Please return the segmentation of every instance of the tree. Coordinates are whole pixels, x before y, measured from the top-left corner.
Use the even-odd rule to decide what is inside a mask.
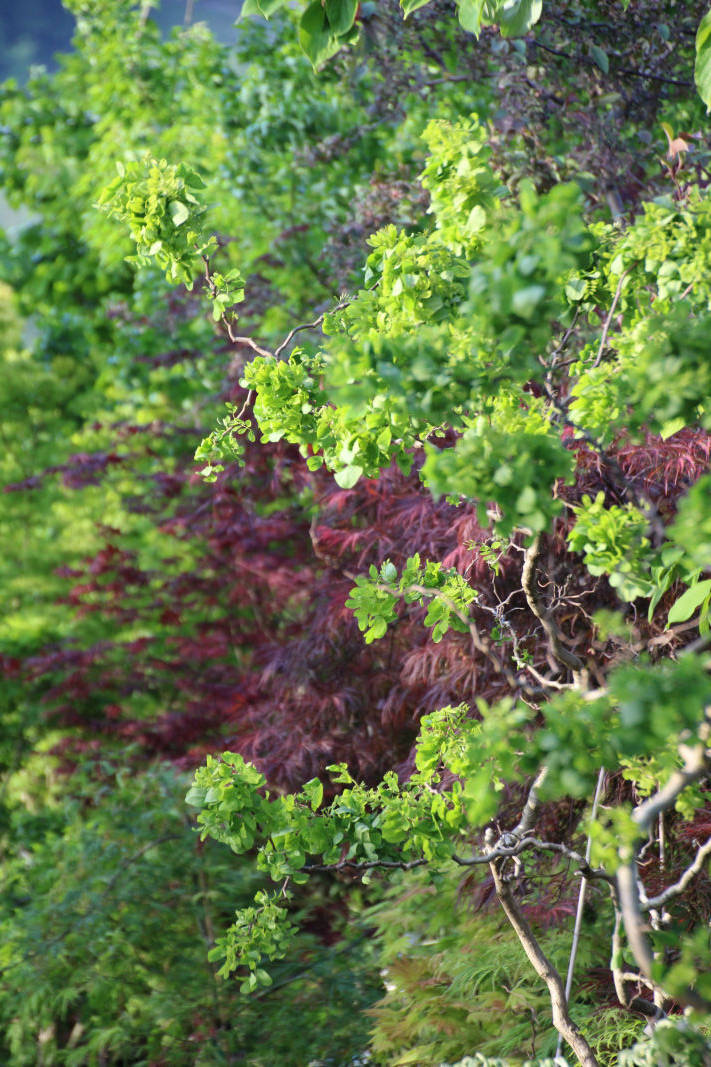
[[[658,1020],[675,1002],[705,1017],[711,1008],[705,973],[707,922],[693,923],[679,902],[706,860],[711,842],[698,843],[678,877],[662,876],[645,885],[638,863],[652,840],[664,849],[665,822],[698,819],[708,773],[711,684],[704,650],[709,630],[709,507],[707,382],[708,286],[704,264],[709,212],[706,190],[690,183],[647,205],[627,227],[585,222],[579,189],[562,183],[541,194],[524,181],[515,194],[500,186],[490,168],[484,135],[475,123],[437,123],[424,133],[431,153],[422,177],[435,221],[431,231],[408,235],[390,227],[373,236],[363,289],[325,318],[322,345],[260,355],[244,370],[263,437],[298,443],[313,469],[325,463],[345,489],[397,462],[407,471],[420,449],[422,481],[436,497],[477,501],[480,525],[492,524],[492,538],[472,548],[493,566],[489,589],[474,588],[461,573],[414,554],[401,569],[388,560],[357,578],[348,602],[368,643],[382,639],[405,605],[421,605],[436,643],[452,628],[466,635],[474,664],[491,662],[510,692],[497,702],[447,708],[424,718],[416,747],[415,773],[403,782],[391,773],[375,788],[358,785],[342,764],[330,769],[343,790],[326,806],[318,779],[291,796],[269,794],[264,777],[235,753],[209,758],[189,795],[206,834],[243,853],[259,842],[258,863],[280,886],[274,894],[260,894],[217,945],[226,972],[246,965],[248,989],[260,984],[260,958],[283,954],[290,886],[316,871],[486,865],[500,904],[550,996],[554,1025],[583,1065],[600,1062],[571,1016],[568,993],[527,920],[516,887],[546,853],[566,858],[587,882],[605,883],[612,900],[611,965],[619,1002]],[[147,255],[156,225],[143,171],[137,167],[105,194],[109,209],[130,223],[140,254]],[[594,794],[583,851],[539,832],[546,803]],[[501,788],[524,790],[513,826],[497,830]],[[164,264],[170,270],[196,241],[174,234]],[[611,596],[623,605],[648,600],[647,620],[610,611]],[[554,555],[567,541],[573,578],[561,583]],[[634,787],[611,804],[610,782],[624,779]],[[230,423],[234,433],[253,433],[243,413]],[[702,635],[682,648],[683,634],[699,627]],[[504,560],[508,571],[505,591],[495,582]],[[210,274],[214,302],[222,282]],[[688,149],[670,144],[672,159]],[[228,316],[226,299],[215,312]]]

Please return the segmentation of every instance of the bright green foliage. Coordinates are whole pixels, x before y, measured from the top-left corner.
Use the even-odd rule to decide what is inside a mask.
[[[164,272],[168,281],[192,288],[197,265],[195,258],[206,255],[216,247],[216,240],[202,229],[201,217],[206,210],[195,195],[195,191],[206,188],[198,173],[184,163],[169,165],[166,160],[147,159],[139,162],[118,163],[118,177],[102,191],[99,203],[113,218],[127,225],[131,238],[136,244],[137,254],[127,259],[142,267],[148,265],[153,257]]]
[[[430,212],[434,215],[443,242],[458,255],[471,255],[480,241],[480,233],[487,222],[487,212],[492,209],[497,195],[507,190],[498,185],[490,163],[491,153],[487,146],[483,129],[475,119],[469,123],[462,120],[455,124],[435,121],[428,124],[421,135],[428,149],[428,159],[421,175],[421,183],[431,196]]]
[[[255,415],[264,438],[298,443],[312,470],[324,463],[344,488],[376,475],[394,459],[408,471],[414,444],[425,447],[421,478],[432,494],[477,501],[481,525],[492,523],[503,537],[547,532],[564,509],[560,483],[572,484],[577,457],[562,439],[562,430],[600,451],[624,428],[634,440],[652,429],[667,435],[684,425],[705,424],[708,279],[703,269],[709,236],[707,193],[692,189],[683,205],[651,204],[627,230],[584,222],[579,188],[563,183],[542,194],[523,181],[513,197],[489,174],[479,126],[437,123],[424,133],[432,153],[421,176],[432,194],[433,228],[410,234],[389,226],[372,237],[362,290],[323,321],[325,338],[316,350],[296,348],[285,361],[259,357],[245,369],[244,382],[256,393]],[[689,655],[671,663],[631,662],[610,671],[604,692],[589,694],[573,687],[543,701],[537,730],[528,707],[513,700],[477,704],[477,722],[462,717],[462,709],[446,709],[424,721],[418,744],[417,773],[402,787],[389,777],[376,790],[357,785],[342,771],[343,793],[330,807],[313,813],[306,791],[284,799],[243,792],[245,768],[226,755],[230,770],[213,761],[197,773],[193,803],[204,789],[203,830],[241,851],[259,828],[259,863],[277,881],[300,881],[317,856],[323,865],[428,862],[435,874],[460,846],[464,827],[483,829],[496,812],[499,790],[544,766],[548,774],[540,794],[549,799],[590,796],[600,768],[623,772],[647,791],[654,773],[662,780],[679,768],[678,739],[696,731],[711,692],[703,663]],[[677,614],[707,593],[697,582],[708,563],[693,546],[706,527],[707,488],[703,479],[684,502],[664,544],[653,546],[645,502],[607,505],[604,492],[571,508],[577,519],[568,539],[593,576],[606,574],[622,601],[650,598],[650,616],[675,581],[692,585]],[[348,602],[368,643],[382,637],[397,618],[399,601],[425,603],[435,642],[451,628],[467,631],[475,592],[459,577],[414,556],[400,574],[389,560],[358,580]],[[285,949],[275,934],[278,898],[263,898],[262,911],[239,916],[223,947],[229,967],[242,962],[256,977],[262,951],[271,959]],[[633,854],[640,833],[628,807],[618,805],[590,824],[593,861],[612,873]],[[213,792],[217,778],[238,778],[239,821]],[[457,777],[453,787],[429,793],[445,770]],[[571,332],[579,351],[557,367]],[[691,811],[692,793],[675,798],[679,812]],[[440,443],[444,432],[453,430],[454,442]],[[425,1054],[415,1044],[412,1061]]]
[[[584,269],[588,264],[593,241],[582,217],[582,202],[579,187],[572,183],[559,184],[543,195],[538,195],[531,182],[522,182],[519,188],[519,204],[507,206],[488,228],[481,255],[475,264],[471,274],[469,312],[488,321],[497,345],[515,365],[517,370],[539,371],[536,357],[554,337],[553,324],[565,318],[568,305],[565,284],[572,272]]]
[[[249,973],[239,986],[242,993],[252,992],[259,986],[268,986],[272,984],[272,977],[265,970],[258,966],[263,959],[273,960],[283,958],[295,932],[295,927],[289,922],[286,908],[277,902],[282,896],[285,902],[292,896],[286,892],[271,895],[262,890],[255,895],[255,904],[242,910],[224,937],[218,939],[216,945],[207,955],[210,960],[225,960],[218,973],[220,977],[226,978],[239,967],[248,967]]]
[[[450,628],[464,632],[468,630],[467,618],[469,607],[476,597],[476,593],[455,569],[444,569],[439,562],[427,561],[423,567],[418,553],[407,561],[398,581],[396,567],[389,561],[385,561],[379,570],[371,565],[369,578],[359,576],[346,604],[353,612],[367,644],[385,635],[388,625],[397,618],[395,607],[401,596],[405,603],[422,603],[429,601],[424,625],[432,627],[432,639],[437,644]]]
[[[676,519],[670,530],[674,543],[684,550],[685,558],[693,566],[707,569],[711,553],[711,475],[705,475],[698,479],[681,501]]]
[[[412,461],[405,449],[414,442],[412,431],[404,417],[398,419],[385,399],[359,418],[329,405],[323,386],[323,374],[327,366],[322,358],[310,359],[302,349],[295,349],[287,362],[276,362],[260,357],[251,362],[245,370],[244,382],[257,393],[254,411],[265,441],[284,440],[299,444],[307,455],[311,449],[319,451],[308,460],[309,468],[316,469],[325,461],[334,471],[338,485],[348,489],[362,476],[374,476],[389,463],[393,453],[408,470]],[[404,434],[393,444],[393,431]],[[240,427],[232,423],[233,432]]]
[[[163,38],[139,4],[75,3],[79,21],[74,51],[52,75],[37,70],[24,88],[12,83],[0,88],[0,177],[7,200],[29,213],[29,223],[9,242],[3,234],[0,300],[0,405],[2,409],[1,485],[25,482],[79,454],[115,449],[118,426],[137,427],[118,462],[81,490],[67,487],[57,473],[22,491],[3,493],[0,511],[1,653],[26,657],[52,643],[89,648],[108,637],[125,657],[135,639],[163,633],[168,645],[153,647],[160,658],[174,637],[149,583],[142,592],[141,625],[91,614],[81,617],[63,601],[68,583],[54,572],[93,555],[105,539],[96,524],[112,525],[145,573],[202,574],[201,549],[158,530],[154,517],[131,506],[157,474],[170,478],[211,424],[230,358],[212,324],[161,272],[188,285],[202,272],[214,231],[240,241],[222,244],[211,256],[213,313],[225,314],[241,295],[240,273],[261,272],[273,303],[261,322],[267,342],[332,286],[313,271],[329,230],[347,217],[357,190],[388,152],[393,125],[403,126],[393,167],[408,166],[429,109],[381,124],[331,159],[305,157],[325,137],[342,138],[367,120],[375,78],[368,63],[346,81],[330,74],[317,83],[282,21],[268,41],[246,29],[236,48],[222,47],[199,25]],[[0,828],[5,882],[2,915],[6,976],[2,978],[0,1060],[11,1064],[159,1061],[208,1064],[243,1054],[256,1065],[348,1062],[367,1045],[366,1024],[356,1009],[371,1002],[379,983],[368,961],[369,948],[344,942],[330,951],[315,936],[297,937],[295,963],[270,969],[287,986],[292,1014],[265,991],[248,1009],[234,1001],[239,987],[219,980],[205,961],[211,938],[199,928],[206,910],[216,931],[228,925],[235,906],[247,905],[261,884],[248,863],[222,862],[209,842],[202,853],[172,789],[184,790],[173,768],[105,791],[57,776],[44,751],[61,739],[43,714],[41,696],[54,678],[25,682],[3,677],[1,762],[4,775]],[[165,692],[149,688],[130,697],[137,719],[166,714]],[[121,163],[125,172],[113,187],[126,223],[95,205]],[[132,227],[143,255],[161,240],[148,265],[128,269]],[[165,828],[179,835],[133,858]],[[78,799],[62,816],[55,805],[75,788]],[[337,891],[322,903],[329,912],[341,912]],[[310,228],[292,239],[280,235],[301,223]],[[187,633],[204,605],[182,619]],[[28,856],[6,852],[15,837]],[[27,805],[40,810],[37,820],[22,816]]]
[[[651,665],[638,661],[620,666],[610,673],[605,696],[592,697],[572,691],[555,695],[546,703],[544,711],[545,725],[535,738],[535,748],[550,770],[543,791],[550,796],[588,796],[600,765],[611,769],[633,757],[656,758],[669,774],[678,766],[678,751],[670,746],[670,738],[697,727],[700,719],[700,711],[711,700],[711,681],[701,662],[695,657],[686,655],[678,660]]]
[[[255,437],[251,421],[241,418],[236,405],[228,402],[226,405],[228,414],[217,419],[217,425],[209,435],[203,439],[195,451],[194,457],[197,462],[206,462],[206,466],[200,470],[201,476],[207,481],[215,481],[219,473],[224,470],[224,464],[219,459],[238,460],[243,456],[242,438],[246,437],[248,441],[254,441]]]
[[[312,0],[301,17],[299,25],[299,44],[317,69],[345,44],[354,39],[357,33],[352,31],[358,5],[357,0],[327,0],[326,4],[318,0]]]
[[[337,290],[324,248],[375,170],[409,168],[428,146],[421,180],[431,199],[430,220],[410,214],[373,234],[360,288],[283,360],[263,356],[243,369],[262,437],[299,445],[310,469],[325,465],[344,489],[424,450],[423,482],[436,495],[476,501],[482,526],[492,523],[520,550],[532,533],[558,537],[581,438],[616,481],[604,451],[619,439],[709,425],[708,310],[711,293],[711,201],[707,189],[682,186],[646,206],[629,225],[588,222],[581,188],[546,175],[538,190],[512,167],[508,189],[493,166],[488,88],[445,86],[439,104],[420,91],[432,73],[426,60],[398,98],[391,122],[373,122],[384,74],[356,52],[317,82],[291,40],[295,21],[302,49],[319,67],[379,12],[349,0],[326,0],[290,11],[278,0],[247,0],[243,14],[278,15],[267,38],[246,26],[235,59],[199,26],[163,41],[147,14],[126,1],[76,2],[77,52],[57,74],[1,90],[0,118],[10,134],[0,156],[8,195],[41,215],[8,252],[4,274],[17,294],[19,313],[40,322],[40,336],[25,353],[12,308],[2,354],[8,429],[1,463],[6,480],[28,478],[37,468],[107,444],[111,421],[173,425],[191,441],[203,432],[199,398],[221,385],[226,359],[201,312],[178,314],[167,282],[190,287],[202,272],[215,321],[229,328],[234,305],[260,289],[270,308],[257,318],[260,337],[272,351],[306,309],[334,304]],[[679,743],[693,740],[711,696],[706,663],[692,654],[659,664],[640,657],[609,670],[590,693],[585,669],[568,672],[552,644],[547,677],[519,657],[506,699],[441,710],[423,720],[411,779],[357,784],[343,765],[331,768],[341,792],[327,804],[318,778],[291,795],[271,795],[261,774],[235,754],[207,760],[189,794],[204,833],[242,855],[256,848],[258,869],[278,884],[270,893],[245,862],[215,870],[229,900],[216,906],[215,929],[229,927],[209,951],[224,978],[240,968],[243,988],[265,998],[296,931],[308,868],[428,863],[434,880],[500,817],[500,802],[545,766],[544,800],[589,797],[600,767],[622,774],[647,796],[682,764]],[[12,911],[2,916],[11,987],[2,1008],[14,1062],[35,1063],[41,1033],[49,1059],[76,1065],[108,1055],[180,1062],[195,1026],[236,1029],[208,1063],[254,1051],[252,1062],[350,1062],[363,1046],[348,1033],[339,1048],[326,1010],[316,1020],[330,1048],[285,1047],[257,1007],[237,1010],[205,961],[204,901],[202,856],[171,802],[149,804],[144,791],[164,797],[159,771],[98,798],[90,790],[65,826],[50,813],[27,825],[33,864],[18,853],[10,861]],[[2,624],[10,649],[42,640],[101,637],[88,622],[44,611],[53,569],[75,552],[92,550],[96,521],[113,522],[148,563],[165,565],[167,539],[129,505],[136,482],[177,462],[180,444],[152,441],[147,429],[144,454],[130,477],[117,470],[77,501],[52,481],[29,506],[13,496],[0,521],[9,549],[0,576],[11,605]],[[381,1015],[382,1052],[414,1063],[472,1051],[443,1040],[435,1022],[444,1018],[487,1052],[519,1055],[546,1000],[498,924],[487,917],[483,928],[492,941],[475,953],[445,943],[436,964],[451,979],[443,996],[410,1009],[394,999],[392,1040]],[[569,541],[594,575],[606,574],[623,601],[648,596],[650,616],[678,580],[690,585],[670,611],[670,621],[708,613],[711,530],[708,476],[680,500],[676,522],[650,530],[644,500],[606,506],[606,496],[583,497]],[[402,602],[425,606],[435,642],[488,606],[459,574],[415,555],[400,574],[388,561],[357,581],[349,602],[369,643],[384,635]],[[706,929],[677,941],[671,967],[663,953],[676,929],[657,937],[659,983],[679,998],[691,982],[708,995]],[[474,34],[491,23],[510,36],[524,35],[543,13],[540,0],[459,0],[458,18]],[[590,825],[593,861],[613,872],[632,855],[639,833],[628,806],[614,803]],[[210,477],[253,425],[233,407],[198,451]],[[610,1058],[631,1038],[637,1020],[595,1022],[582,994],[577,1007],[595,1046]],[[4,761],[46,732],[26,692],[12,714]],[[189,870],[199,881],[168,916],[134,909],[156,883],[183,886]],[[204,359],[137,369],[136,352],[149,359],[165,351],[165,337]],[[513,588],[513,611],[528,611],[536,640],[547,621],[524,588]],[[218,1008],[184,996],[202,966]],[[708,15],[698,34],[697,79],[707,93]],[[673,801],[682,817],[697,810],[700,794],[687,789]],[[387,965],[404,976],[409,961],[401,943]],[[300,1000],[320,1004],[329,969]],[[137,693],[138,710],[150,719],[159,697]],[[522,41],[522,80],[539,77]],[[588,54],[604,75],[611,60],[595,45]],[[200,568],[189,549],[172,567]],[[431,978],[427,962],[401,988]],[[258,1016],[272,1047],[251,1037]],[[27,546],[11,537],[20,525],[32,528]],[[553,932],[551,953],[563,964],[562,938]],[[22,551],[42,563],[23,576]],[[124,265],[133,240],[135,276]],[[487,652],[496,655],[496,631],[489,630]],[[509,559],[495,592],[512,578]],[[538,1029],[546,1053],[554,1035]],[[448,121],[426,122],[440,107]],[[7,818],[22,807],[13,793]]]
[[[302,13],[298,25],[299,43],[315,68],[319,68],[341,48],[357,39],[359,28],[357,19],[362,7],[354,0],[327,0],[323,3],[313,0]],[[542,0],[457,0],[457,14],[462,27],[478,36],[483,24],[497,24],[504,36],[523,36],[541,16]],[[285,0],[247,0],[242,10],[242,17],[257,14],[268,19],[285,4]],[[405,17],[427,4],[430,0],[399,0]],[[372,16],[371,4],[367,4],[362,14],[367,18]]]
[[[457,837],[469,826],[483,826],[496,810],[496,782],[511,781],[544,762],[548,768],[545,796],[586,796],[601,764],[614,767],[631,757],[653,757],[666,750],[665,770],[674,770],[676,758],[668,743],[668,737],[696,727],[700,709],[711,701],[711,680],[697,659],[689,656],[651,668],[643,664],[622,665],[610,675],[607,696],[590,699],[578,693],[559,694],[545,705],[545,727],[529,737],[530,710],[505,701],[493,707],[478,702],[479,722],[465,718],[466,708],[446,708],[423,719],[417,750],[417,772],[402,786],[389,774],[375,790],[356,784],[343,766],[331,768],[345,789],[328,807],[322,808],[323,788],[317,780],[308,783],[300,793],[277,798],[263,792],[265,778],[236,754],[227,753],[198,770],[187,800],[202,810],[198,818],[203,831],[240,853],[260,842],[257,865],[275,881],[287,880],[280,893],[288,899],[287,883],[304,881],[312,855],[325,864],[396,864],[423,857],[436,869],[458,849]],[[277,919],[287,916],[277,897],[261,895],[256,908],[241,912],[214,955],[226,958],[225,971],[245,963],[259,983],[261,957],[278,958],[285,950],[289,927],[278,929]],[[626,808],[614,808],[595,824],[593,861],[613,870],[637,838],[637,829]],[[459,779],[446,790],[434,790],[446,770]],[[381,579],[394,579],[386,563]]]
[[[618,1062],[618,1067],[697,1067],[704,1067],[711,1059],[711,1048],[706,1037],[682,1019],[676,1020],[668,1019],[660,1022],[656,1025],[652,1034],[642,1038],[630,1049],[621,1053]]]
[[[450,858],[468,822],[479,826],[496,812],[496,792],[489,789],[492,780],[511,780],[517,760],[511,749],[512,739],[529,719],[530,710],[506,701],[492,707],[479,703],[480,722],[464,719],[466,708],[447,708],[423,718],[417,760],[417,772],[402,786],[391,772],[376,789],[356,783],[342,764],[331,767],[335,782],[345,787],[331,804],[322,808],[323,787],[317,780],[307,783],[300,793],[276,797],[264,791],[264,777],[235,753],[225,753],[220,759],[209,757],[205,766],[198,769],[187,802],[202,809],[198,817],[203,837],[210,836],[229,845],[238,854],[258,845],[257,867],[276,881],[285,881],[280,894],[289,900],[288,882],[305,882],[311,857],[317,856],[323,864],[397,864],[423,857],[438,866]],[[256,909],[238,913],[237,921],[219,942],[215,957],[226,959],[226,970],[245,963],[259,982],[261,950],[272,960],[282,954],[287,941],[274,922],[285,914],[277,896],[260,896]],[[467,779],[463,788],[457,781],[445,791],[435,789],[445,770]]]
[[[706,707],[711,699],[711,680],[701,660],[691,654],[652,667],[641,661],[617,668],[610,676],[609,689],[611,697],[619,709],[620,728],[616,740],[620,750],[627,754],[632,751],[651,752],[663,745],[671,735],[683,734],[686,730],[693,731],[699,723],[699,709]]]
[[[697,32],[696,44],[695,81],[700,95],[707,107],[707,111],[711,110],[711,10],[702,19]]]
[[[623,757],[620,762],[622,767],[622,776],[633,783],[637,796],[648,797],[658,789],[659,783],[667,780],[673,772],[677,771],[683,765],[676,744],[670,742],[665,746],[660,746],[655,753],[638,756]],[[705,804],[704,789],[693,783],[682,791],[676,799],[674,808],[684,819],[692,819],[695,812]]]
[[[622,600],[631,600],[650,595],[654,586],[651,575],[653,560],[647,535],[648,521],[644,514],[632,504],[605,506],[604,493],[599,492],[594,500],[584,495],[581,508],[576,508],[577,522],[567,537],[572,550],[584,553],[583,559],[590,573],[595,576],[606,574]]]
[[[693,422],[708,423],[704,407],[711,387],[705,353],[711,260],[711,201],[706,192],[692,187],[681,205],[666,196],[644,206],[644,210],[625,231],[616,236],[600,231],[602,257],[596,275],[593,301],[600,301],[600,284],[609,291],[608,301],[619,287],[618,308],[625,314],[622,327],[607,336],[614,357],[601,363],[596,345],[581,354],[583,359],[571,369],[577,379],[572,385],[570,413],[574,423],[587,429],[602,444],[608,443],[623,429],[637,434],[642,426],[666,436]],[[583,291],[581,307],[592,307],[587,294]]]
[[[307,856],[322,855],[325,863],[346,862],[361,863],[400,854],[400,849],[413,856],[423,851],[430,857],[451,852],[451,844],[441,833],[442,825],[454,832],[463,825],[460,787],[444,795],[422,787],[437,775],[418,776],[400,788],[395,775],[390,773],[376,790],[353,782],[343,765],[331,766],[335,781],[347,786],[329,806],[321,808],[323,788],[315,779],[299,793],[283,797],[254,793],[254,784],[260,785],[256,770],[235,754],[226,752],[220,760],[209,758],[205,767],[198,769],[188,797],[189,803],[203,809],[198,817],[203,837],[209,835],[228,844],[236,853],[246,852],[259,837],[266,841],[259,848],[257,866],[276,881],[288,878],[298,883],[307,880],[303,869]],[[262,899],[263,907],[272,908],[272,900]]]
[[[711,389],[711,372],[708,367],[707,346],[711,318],[703,316],[692,318],[693,306],[681,302],[662,314],[652,315],[638,323],[618,339],[616,347],[619,355],[612,403],[615,409],[624,413],[626,424],[634,431],[646,426],[654,432],[664,433],[670,427],[680,428],[698,422],[707,429],[711,424],[711,411],[706,410]],[[669,382],[674,382],[674,389],[669,388]]]
[[[481,185],[477,169],[472,177],[471,158],[477,159],[481,139],[475,126],[448,128],[440,123],[428,131],[436,151],[423,175],[431,183],[440,168],[447,175],[433,206],[440,228],[428,235],[406,236],[389,227],[375,235],[363,278],[372,285],[324,325],[334,334],[315,357],[297,349],[285,364],[260,357],[245,370],[245,384],[256,391],[255,414],[266,440],[287,439],[317,453],[308,461],[312,469],[324,461],[344,488],[352,486],[362,475],[374,476],[394,458],[407,470],[411,461],[407,451],[415,441],[436,433],[444,420],[464,434],[453,449],[441,450],[429,445],[422,477],[435,494],[459,495],[498,503],[503,513],[500,522],[504,534],[519,526],[540,532],[561,507],[550,495],[556,479],[571,477],[574,459],[561,443],[544,406],[524,394],[520,385],[541,369],[534,354],[543,351],[553,336],[554,322],[566,314],[565,279],[589,260],[590,240],[580,216],[580,193],[572,186],[559,186],[540,198],[530,186],[521,187],[519,205],[495,197],[495,182]],[[456,251],[471,246],[468,215],[453,225],[460,201],[482,200],[489,206],[476,217],[481,230],[481,249],[472,268]]]
[[[683,594],[679,598],[669,611],[668,620],[669,625],[686,621],[698,610],[700,615],[699,624],[700,633],[706,635],[709,631],[709,606],[711,602],[711,580],[705,580],[695,584]]]
[[[553,498],[551,491],[556,479],[571,480],[575,458],[561,443],[550,422],[538,405],[533,404],[527,413],[507,398],[503,402],[495,403],[489,416],[480,416],[470,423],[453,449],[438,449],[428,445],[422,478],[436,495],[458,495],[478,500],[482,524],[487,522],[486,502],[494,500],[502,511],[494,520],[498,531],[506,536],[519,526],[535,533],[547,527],[552,517],[561,511],[561,503]]]
[[[312,0],[302,11],[298,23],[299,44],[315,69],[319,69],[342,48],[357,41],[362,22],[375,16],[376,7],[370,0],[362,5],[354,0]],[[459,24],[478,38],[484,25],[496,25],[503,37],[524,37],[540,21],[543,11],[543,0],[455,0]],[[703,101],[711,108],[711,11],[702,20],[697,32],[695,74],[696,86]],[[241,16],[258,15],[267,19],[286,6],[286,0],[245,0]],[[604,74],[609,72],[609,59],[606,52],[596,44],[591,46],[591,56]],[[430,0],[399,0],[405,18],[428,4]],[[623,0],[623,8],[629,4]]]

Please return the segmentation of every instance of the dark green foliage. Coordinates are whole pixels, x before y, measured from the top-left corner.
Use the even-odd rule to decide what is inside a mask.
[[[274,988],[255,1001],[243,1002],[235,983],[222,981],[206,958],[214,937],[240,901],[249,899],[262,881],[249,864],[200,843],[183,808],[181,783],[169,765],[135,777],[105,764],[87,764],[58,808],[56,797],[49,829],[27,816],[16,816],[14,830],[25,845],[5,859],[0,928],[3,942],[0,977],[1,1056],[4,1063],[29,1066],[38,1062],[77,1067],[102,1063],[218,1065],[236,1055],[255,1065],[341,1064],[366,1047],[368,1023],[359,1013],[377,994],[380,985],[372,974],[372,951],[361,934],[328,947],[311,935],[298,935],[290,963],[273,971]],[[331,909],[331,939],[338,935],[343,905],[337,890],[305,899],[301,917],[308,925],[323,907]],[[303,1011],[309,1011],[309,1027],[302,1026]]]

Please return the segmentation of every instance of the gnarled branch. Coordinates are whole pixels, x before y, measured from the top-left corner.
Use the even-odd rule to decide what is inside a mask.
[[[583,661],[562,643],[560,630],[550,614],[543,606],[536,590],[536,565],[540,552],[540,535],[537,535],[526,552],[521,578],[522,588],[529,607],[531,611],[541,624],[548,640],[552,655],[561,664],[573,671],[581,671],[584,667]]]
[[[567,1000],[562,980],[557,970],[542,950],[514,895],[512,884],[505,879],[500,868],[500,861],[493,861],[490,866],[498,899],[524,950],[533,968],[546,985],[550,996],[553,1024],[577,1056],[582,1067],[599,1067],[599,1063],[587,1041],[570,1016]]]

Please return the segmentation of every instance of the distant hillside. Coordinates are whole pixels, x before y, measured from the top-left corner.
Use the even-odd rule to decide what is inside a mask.
[[[54,55],[69,49],[74,28],[74,17],[65,9],[60,0],[24,0],[21,4],[0,4],[0,82],[11,77],[24,82],[32,65],[41,64],[51,68],[55,66]],[[221,40],[228,40],[234,32],[232,28],[241,8],[241,0],[164,0],[153,16],[164,29],[184,23],[187,5],[192,8],[192,20],[206,21]]]

